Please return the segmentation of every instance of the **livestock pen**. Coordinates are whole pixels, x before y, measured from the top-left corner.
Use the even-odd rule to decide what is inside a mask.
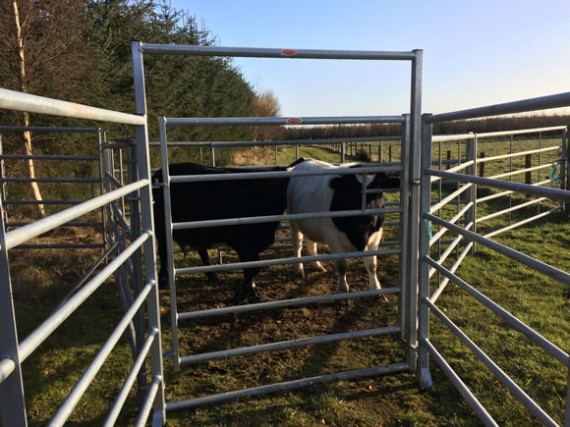
[[[116,326],[85,368],[85,372],[45,423],[60,425],[73,418],[74,411],[89,411],[89,403],[81,400],[123,333],[129,340],[132,361],[113,391],[117,401],[96,422],[111,425],[120,420],[161,425],[188,409],[248,397],[258,397],[335,381],[412,373],[424,389],[432,388],[435,365],[445,373],[484,423],[491,425],[498,423],[458,373],[456,355],[444,356],[449,330],[545,425],[570,425],[567,329],[544,336],[517,318],[525,313],[512,314],[483,293],[482,287],[461,279],[463,265],[476,256],[490,259],[487,249],[503,254],[566,287],[570,283],[567,268],[557,268],[496,241],[496,236],[540,219],[556,217],[568,203],[568,146],[565,128],[528,130],[525,135],[548,132],[549,142],[537,147],[510,150],[507,157],[542,156],[534,164],[521,166],[514,161],[508,171],[494,172],[490,165],[501,160],[487,150],[484,158],[476,153],[483,135],[432,136],[431,127],[434,122],[570,106],[570,93],[449,114],[421,116],[422,52],[331,51],[159,45],[134,42],[132,47],[135,81],[136,115],[112,112],[4,90],[0,94],[0,108],[49,115],[74,116],[101,123],[123,123],[133,127],[134,137],[101,144],[102,192],[68,209],[10,231],[4,222],[0,236],[2,285],[0,289],[0,414],[5,425],[24,425],[35,417],[26,406],[24,378],[32,352],[43,352],[40,346],[63,322],[99,288],[109,295],[108,282],[116,284],[121,300]],[[167,139],[170,126],[294,126],[347,123],[389,123],[398,125],[401,133],[377,144],[393,147],[392,158],[385,154],[360,172],[368,174],[390,171],[402,174],[400,192],[390,195],[388,207],[363,212],[388,215],[389,241],[377,251],[292,258],[286,247],[273,249],[272,256],[246,266],[227,254],[225,262],[212,266],[188,265],[169,248],[170,280],[168,293],[157,290],[147,117],[150,107],[145,104],[143,56],[149,54],[178,54],[319,60],[405,61],[411,65],[410,110],[399,116],[268,118],[160,118],[162,161],[156,167],[169,163],[169,147],[180,143],[190,149],[210,149],[210,160],[215,162],[217,148],[247,146],[249,142],[207,141],[184,143]],[[87,271],[77,291],[26,337],[20,339],[10,268],[17,246],[92,211],[104,209],[106,222],[105,260],[96,273]],[[563,397],[552,407],[540,408],[540,401],[527,389],[535,384],[519,384],[462,331],[482,328],[459,317],[462,310],[447,298],[455,285],[499,317],[500,321],[537,344],[566,374],[562,385],[557,377],[554,392]],[[347,294],[333,294],[326,286],[291,285],[277,267],[302,262],[333,260],[337,257],[357,258],[378,254],[382,266],[388,270],[382,291],[357,289]],[[254,265],[266,267],[260,286],[267,285],[262,302],[224,307],[226,286],[194,285],[200,272],[230,271]],[[174,224],[166,211],[166,229],[286,220],[290,216],[235,218],[220,222]],[[249,145],[294,145],[296,158],[306,145],[328,146],[330,140],[253,142]],[[338,343],[334,348],[357,359],[359,366],[349,370],[322,353]],[[266,353],[282,351],[281,358],[292,357],[300,366],[292,372],[276,372],[291,365],[275,363],[277,371],[269,368],[273,360]],[[259,376],[231,375],[239,357],[258,368]],[[165,189],[173,182],[214,180],[217,176],[174,177],[164,176]],[[483,229],[491,216],[509,216],[508,225]],[[342,163],[353,153],[348,141],[336,141]],[[444,156],[438,141],[457,144],[457,156]],[[349,298],[358,309],[342,311],[333,303]],[[254,340],[238,332],[253,326],[262,326]],[[302,316],[312,321],[308,330],[293,330]],[[308,353],[286,353],[307,346],[324,350]],[[377,294],[389,295],[389,304],[378,304]],[[366,352],[350,343],[360,340],[367,342]],[[208,344],[193,339],[200,333],[212,339]],[[508,200],[500,206],[483,207],[493,200]],[[310,214],[320,218],[333,217],[330,211]],[[341,215],[363,215],[361,209]],[[184,380],[201,383],[198,387],[189,386]],[[524,183],[511,178],[525,175]],[[222,319],[211,328],[210,319]],[[340,174],[355,173],[341,167]],[[282,341],[263,341],[282,336]],[[270,172],[267,177],[288,172]],[[210,370],[195,368],[202,363]],[[481,175],[481,164],[489,165]],[[252,179],[244,174],[233,178]],[[324,309],[322,318],[314,314]]]

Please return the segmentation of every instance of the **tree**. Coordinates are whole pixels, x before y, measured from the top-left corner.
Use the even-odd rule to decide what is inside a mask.
[[[280,105],[278,99],[272,91],[267,91],[256,97],[254,103],[254,115],[257,117],[278,117],[280,114]],[[282,129],[274,126],[263,126],[265,127],[255,126],[252,132],[253,133],[252,137],[255,142],[259,139],[269,141],[280,137],[282,133]]]
[[[80,101],[83,78],[88,66],[83,34],[84,3],[80,1],[56,0],[48,1],[13,0],[0,3],[0,59],[5,66],[0,72],[0,84],[4,87],[15,89],[22,92]],[[32,134],[26,130],[23,134],[23,153],[28,156],[25,162],[26,175],[30,180],[33,199],[42,202],[42,195],[37,183],[33,156]],[[32,123],[31,115],[27,112],[23,112],[19,123],[27,127]],[[37,214],[41,217],[45,216],[44,204],[37,203]]]

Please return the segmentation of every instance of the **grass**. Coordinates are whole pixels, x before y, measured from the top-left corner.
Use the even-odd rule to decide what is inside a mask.
[[[414,426],[418,425],[479,426],[480,421],[445,376],[432,361],[433,390],[422,392],[413,373],[403,373],[334,383],[167,414],[169,426],[203,425],[218,426],[280,425],[295,426],[327,425]],[[170,401],[340,371],[400,362],[405,349],[397,336],[380,336],[199,363],[175,373],[171,361],[165,360],[166,395]],[[182,324],[180,343],[183,355],[194,353],[395,324],[397,297],[391,295],[389,305],[367,300],[355,301],[350,307],[329,304],[219,317]],[[122,313],[113,283],[108,283],[58,331],[23,366],[30,425],[45,425],[101,346]],[[450,283],[437,304],[458,325],[561,424],[566,394],[567,369],[546,356],[511,327],[478,304],[457,286]],[[563,349],[570,351],[570,290],[479,245],[477,254],[466,258],[457,274]],[[10,253],[20,339],[44,319],[96,256],[93,252],[54,249],[28,252],[25,257]],[[532,415],[472,356],[470,351],[431,315],[431,340],[501,425],[539,425]],[[570,225],[567,217],[558,214],[495,238],[501,242],[566,271],[569,265]],[[79,425],[101,425],[121,385],[131,360],[129,344],[123,340],[69,420]],[[264,269],[257,281],[264,300],[333,293],[336,279],[334,264],[328,263],[325,275],[307,267],[308,278],[301,283],[293,278],[290,265]],[[213,286],[201,276],[180,277],[178,304],[180,312],[227,304],[242,274],[238,271],[221,274],[221,284]],[[380,258],[380,279],[384,287],[396,286],[399,273],[398,256]],[[348,280],[354,290],[366,289],[366,274],[360,260],[352,261]],[[165,351],[170,348],[169,296],[161,290]],[[300,155],[338,162],[338,154],[304,146]],[[132,423],[136,412],[136,395],[132,393],[120,423]],[[278,163],[287,164],[295,158],[295,149],[288,147],[278,150]],[[487,213],[509,203],[497,200],[480,208]],[[188,255],[178,263],[198,264],[197,257]],[[508,219],[498,218],[490,221],[490,229],[504,223]],[[60,238],[81,239],[90,237],[74,234]],[[234,255],[226,253],[223,262],[231,262]],[[512,214],[524,216],[536,207]],[[286,252],[264,256],[291,256]]]

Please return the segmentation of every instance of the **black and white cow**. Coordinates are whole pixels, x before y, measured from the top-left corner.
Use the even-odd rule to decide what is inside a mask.
[[[377,250],[382,237],[383,215],[367,215],[344,217],[290,220],[291,231],[295,256],[300,258],[303,242],[305,236],[307,250],[310,255],[317,255],[317,243],[326,244],[332,253]],[[363,174],[327,175],[291,177],[287,193],[288,202],[287,213],[294,214],[316,212],[341,211],[362,209]],[[400,182],[399,177],[382,173],[366,174],[366,190],[399,188]],[[301,159],[292,165],[294,171],[330,171],[340,167],[322,161],[311,159]],[[377,266],[376,256],[363,257],[369,277],[370,289],[380,289],[381,286],[376,274]],[[348,263],[346,259],[336,260],[338,276],[337,292],[348,292],[348,285],[346,275]],[[384,207],[382,193],[370,191],[365,196],[367,209]],[[300,263],[294,266],[296,274],[304,278],[304,266]],[[342,167],[358,168],[367,165],[363,163],[342,164]],[[316,267],[322,271],[326,271],[320,262],[315,262]]]
[[[173,223],[248,217],[253,217],[284,214],[286,206],[286,192],[289,178],[265,178],[199,182],[171,183],[171,210]],[[242,262],[260,260],[259,254],[273,243],[279,222],[260,223],[175,230],[172,239],[182,247],[190,247],[197,250],[204,265],[209,265],[207,249],[223,243],[233,248]],[[156,235],[160,260],[159,282],[163,287],[168,283],[164,200],[162,192],[163,186],[155,186],[153,192]],[[230,175],[237,172],[253,172],[286,171],[287,167],[254,167],[226,168],[212,167],[191,163],[169,164],[170,176],[216,174]],[[254,279],[260,271],[259,267],[244,269],[244,280],[235,293],[234,301],[239,302],[250,296],[257,296]],[[162,171],[158,170],[153,176],[153,184],[162,183]],[[209,278],[214,279],[215,275],[210,273]]]

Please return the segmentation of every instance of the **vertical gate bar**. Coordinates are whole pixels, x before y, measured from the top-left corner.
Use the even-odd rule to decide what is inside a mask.
[[[569,154],[570,148],[568,145],[568,132],[567,128],[563,130],[562,141],[562,154],[561,175],[560,184],[562,189],[570,189],[570,152]],[[570,208],[569,204],[565,201],[563,201],[563,210],[566,214],[570,213]]]
[[[0,200],[2,204],[7,198],[7,184],[4,179],[5,177],[5,167],[3,155],[3,141],[2,134],[0,134],[0,157],[0,168],[1,190],[1,198]],[[2,211],[2,219],[6,224],[8,221],[8,213],[6,207],[7,206],[3,206]]]
[[[0,218],[0,332],[0,361],[7,359],[11,360],[15,366],[14,370],[0,382],[0,424],[7,426],[27,426],[27,419],[22,374],[19,353],[18,338],[9,266],[8,253],[6,249],[5,235],[4,210],[3,203],[0,203],[1,213]]]
[[[145,117],[145,125],[135,126],[135,136],[139,175],[141,179],[146,179],[149,183],[140,190],[141,206],[141,219],[143,231],[155,230],[153,217],[152,202],[152,192],[151,171],[149,153],[148,122],[146,107],[146,99],[142,50],[142,43],[134,41],[131,46],[133,66],[136,107],[136,113]],[[149,331],[156,330],[161,331],[160,318],[160,307],[158,291],[158,283],[156,269],[156,257],[155,238],[145,240],[143,247],[145,274],[146,279],[154,282],[154,290],[150,292],[147,298],[148,324]],[[163,364],[161,335],[159,332],[151,347],[151,375],[153,384],[157,378],[161,381],[154,401],[153,425],[164,425],[166,418],[166,409],[163,377]]]
[[[428,347],[422,344],[424,341],[429,339],[429,309],[427,305],[423,303],[424,298],[429,298],[429,268],[424,258],[429,255],[430,227],[432,226],[422,218],[421,225],[419,252],[420,259],[419,276],[419,343],[418,377],[421,389],[428,389],[432,387],[432,381],[429,366],[429,358]],[[433,125],[424,123],[422,135],[422,172],[431,167],[432,149],[432,139]],[[422,174],[421,195],[421,213],[429,212],[431,203],[431,185],[430,174]]]
[[[565,416],[565,421],[564,425],[566,426],[570,426],[570,357],[568,360],[567,369],[568,369],[567,382],[566,403]]]
[[[406,357],[406,361],[409,365],[411,370],[417,370],[417,307],[418,267],[418,255],[420,212],[419,208],[421,169],[419,155],[421,148],[421,115],[423,50],[414,50],[415,57],[412,63],[410,122],[411,149],[408,163],[410,171],[408,186],[407,190],[410,198],[410,211],[408,227],[409,232],[408,263],[407,304],[408,302],[406,325],[402,325],[408,330]]]
[[[537,148],[541,149],[543,145],[543,133],[541,132],[539,132],[539,147]],[[540,151],[538,154],[538,161],[537,166],[541,166],[542,164],[541,159],[542,161],[542,154]],[[537,176],[537,182],[540,182],[541,180],[541,176],[540,178],[541,172],[541,170],[537,170],[536,172]],[[540,209],[540,205],[537,205],[537,209]]]
[[[100,194],[105,194],[105,169],[106,163],[104,150],[103,146],[105,142],[106,136],[106,132],[99,128],[97,132],[97,142],[99,162],[99,188]],[[101,221],[102,227],[101,231],[102,235],[103,253],[105,252],[108,247],[107,232],[107,228],[106,207],[104,206],[100,208],[101,216]]]
[[[409,335],[407,318],[408,302],[409,294],[408,267],[407,263],[410,257],[408,229],[409,219],[409,198],[407,192],[410,180],[410,171],[407,166],[411,153],[410,118],[410,114],[404,115],[404,122],[402,126],[401,153],[400,160],[402,171],[400,186],[400,203],[401,213],[399,217],[399,246],[401,250],[399,265],[400,276],[399,277],[400,295],[398,308],[399,316],[399,323],[401,327],[401,340],[406,341]]]
[[[142,268],[143,270],[142,250],[137,250],[133,257],[132,263],[131,286],[129,286],[128,275],[126,271],[124,287],[126,293],[130,295],[132,300],[136,299],[144,285]],[[130,227],[131,241],[133,241],[142,234],[141,213],[140,201],[141,197],[141,191],[129,196]],[[144,308],[142,307],[133,318],[135,351],[132,359],[136,360],[144,344],[145,334]],[[127,171],[129,183],[135,182],[140,179],[139,171],[141,158],[140,160],[137,155],[137,146],[144,141],[128,146],[128,156]],[[147,365],[143,364],[138,374],[137,382],[138,386],[139,402],[144,402],[146,393],[148,388],[146,366]],[[130,265],[125,262],[124,267]]]
[[[510,135],[509,144],[509,155],[510,153],[509,162],[509,171],[512,175],[509,175],[509,181],[511,181],[512,183],[513,178],[512,174],[514,165],[513,164],[513,143],[514,139],[513,135]],[[508,195],[509,201],[509,210],[508,214],[509,220],[509,226],[512,225],[512,211],[511,209],[513,205],[513,193],[509,193]]]
[[[472,223],[472,231],[477,233],[476,216],[477,211],[476,208],[477,188],[477,184],[472,184],[471,188],[467,191],[465,204],[471,203],[471,207],[468,211],[466,217],[466,224]],[[468,139],[466,143],[466,162],[473,161],[472,165],[466,168],[466,173],[473,176],[476,176],[477,170],[477,134],[474,134],[472,139]],[[476,251],[476,246],[474,242],[470,254],[474,255]]]
[[[174,368],[177,373],[180,369],[180,361],[178,331],[178,316],[176,295],[175,270],[173,248],[173,231],[170,186],[170,179],[167,140],[167,129],[166,131],[167,119],[164,117],[159,117],[159,126],[161,149],[162,181],[162,192],[164,203],[164,234],[166,250],[168,271],[168,280],[170,300],[171,322],[171,351]]]

